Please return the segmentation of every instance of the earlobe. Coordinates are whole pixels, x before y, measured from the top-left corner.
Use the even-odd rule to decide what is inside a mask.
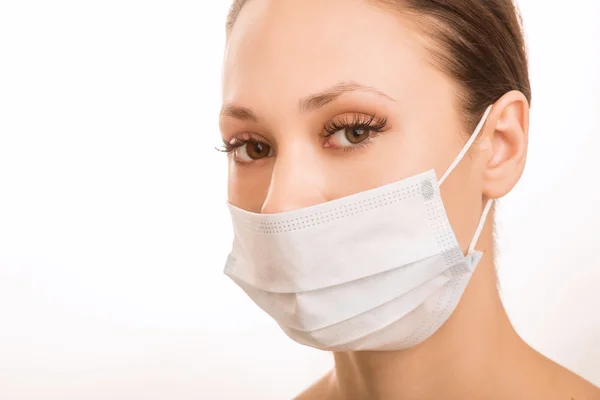
[[[493,125],[488,128],[491,132],[490,137],[491,149],[487,150],[491,153],[487,160],[484,172],[483,192],[486,197],[496,199],[504,196],[515,186],[522,174],[525,166],[528,143],[529,117],[529,104],[525,96],[520,92],[515,90],[507,93],[495,103],[489,121]]]

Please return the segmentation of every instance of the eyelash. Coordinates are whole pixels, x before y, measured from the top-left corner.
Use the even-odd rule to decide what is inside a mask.
[[[221,148],[218,148],[217,150],[228,154],[231,153],[237,149],[247,144],[260,142],[262,141],[251,139],[246,139],[235,137],[237,138],[233,138],[230,142],[228,142],[223,139],[222,143]]]
[[[321,137],[326,138],[343,129],[360,129],[367,130],[373,133],[380,133],[389,129],[386,117],[380,118],[374,116],[370,116],[362,114],[354,114],[350,116],[345,116],[331,121],[323,126],[324,132]],[[245,138],[236,137],[228,142],[223,139],[222,147],[216,149],[222,152],[229,154],[234,152],[235,150],[248,144],[257,143],[264,143],[263,139],[260,139],[251,137],[247,139]],[[346,147],[341,150],[345,151],[351,151],[357,148],[363,147],[368,145],[371,138],[351,147]]]
[[[369,116],[362,114],[354,114],[350,116],[345,116],[336,120],[334,119],[324,126],[324,131],[327,132],[321,136],[325,138],[330,136],[343,129],[360,129],[369,131],[375,133],[380,133],[384,131],[388,128],[387,119],[385,118],[379,118],[375,116]]]

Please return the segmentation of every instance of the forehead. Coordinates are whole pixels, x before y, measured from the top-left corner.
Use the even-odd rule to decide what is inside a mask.
[[[419,34],[410,19],[387,8],[377,7],[365,0],[252,0],[247,3],[239,15],[227,43],[224,63],[223,96],[224,102],[255,101],[261,97],[267,99],[277,91],[277,105],[286,104],[287,99],[296,102],[298,97],[317,91],[341,81],[352,81],[386,90],[395,94],[415,91],[415,81],[431,78],[430,74],[434,73],[426,61]]]

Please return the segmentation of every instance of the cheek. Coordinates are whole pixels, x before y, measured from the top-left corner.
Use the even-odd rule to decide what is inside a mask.
[[[378,137],[366,148],[346,153],[342,152],[330,152],[325,158],[323,164],[325,168],[323,172],[327,185],[326,189],[327,197],[331,199],[343,197],[382,186],[428,171],[434,167],[432,163],[433,156],[427,150],[427,144],[422,141],[418,145],[410,145],[407,135],[401,132],[386,132]],[[426,151],[421,151],[424,146]]]
[[[364,188],[372,188],[391,183],[420,174],[433,169],[439,172],[439,166],[446,164],[443,153],[450,153],[453,143],[447,142],[447,135],[443,134],[436,136],[423,129],[416,128],[393,132],[388,132],[375,139],[375,143],[361,157],[350,157],[339,171],[341,175],[343,170],[351,171],[356,180],[361,182]]]
[[[444,204],[449,220],[463,251],[466,252],[475,232],[478,223],[481,216],[483,204],[482,205],[481,188],[482,182],[478,173],[476,163],[468,154],[450,175],[441,187],[441,192]]]
[[[238,166],[230,158],[228,170],[228,201],[232,204],[242,209],[253,212],[259,213],[266,198],[269,188],[273,168],[268,165],[259,168],[247,166]]]
[[[456,158],[468,138],[455,116],[438,113],[435,118],[425,119],[421,121],[427,121],[421,129],[411,128],[405,136],[405,140],[397,155],[402,160],[392,161],[404,177],[416,174],[434,168],[439,179],[445,173]],[[477,156],[469,153],[461,161],[448,177],[441,187],[442,199],[450,222],[454,230],[461,247],[466,251],[472,239],[482,211],[481,191],[482,187],[482,174],[477,163]],[[393,159],[392,155],[386,154],[385,159]]]

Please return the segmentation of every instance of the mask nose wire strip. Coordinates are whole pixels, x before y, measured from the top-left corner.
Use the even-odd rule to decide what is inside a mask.
[[[454,161],[443,175],[438,182],[438,187],[442,185],[442,184],[465,156],[471,146],[478,136],[490,113],[492,108],[491,104],[486,110],[482,118],[477,126],[475,130],[467,142],[463,147]]]

